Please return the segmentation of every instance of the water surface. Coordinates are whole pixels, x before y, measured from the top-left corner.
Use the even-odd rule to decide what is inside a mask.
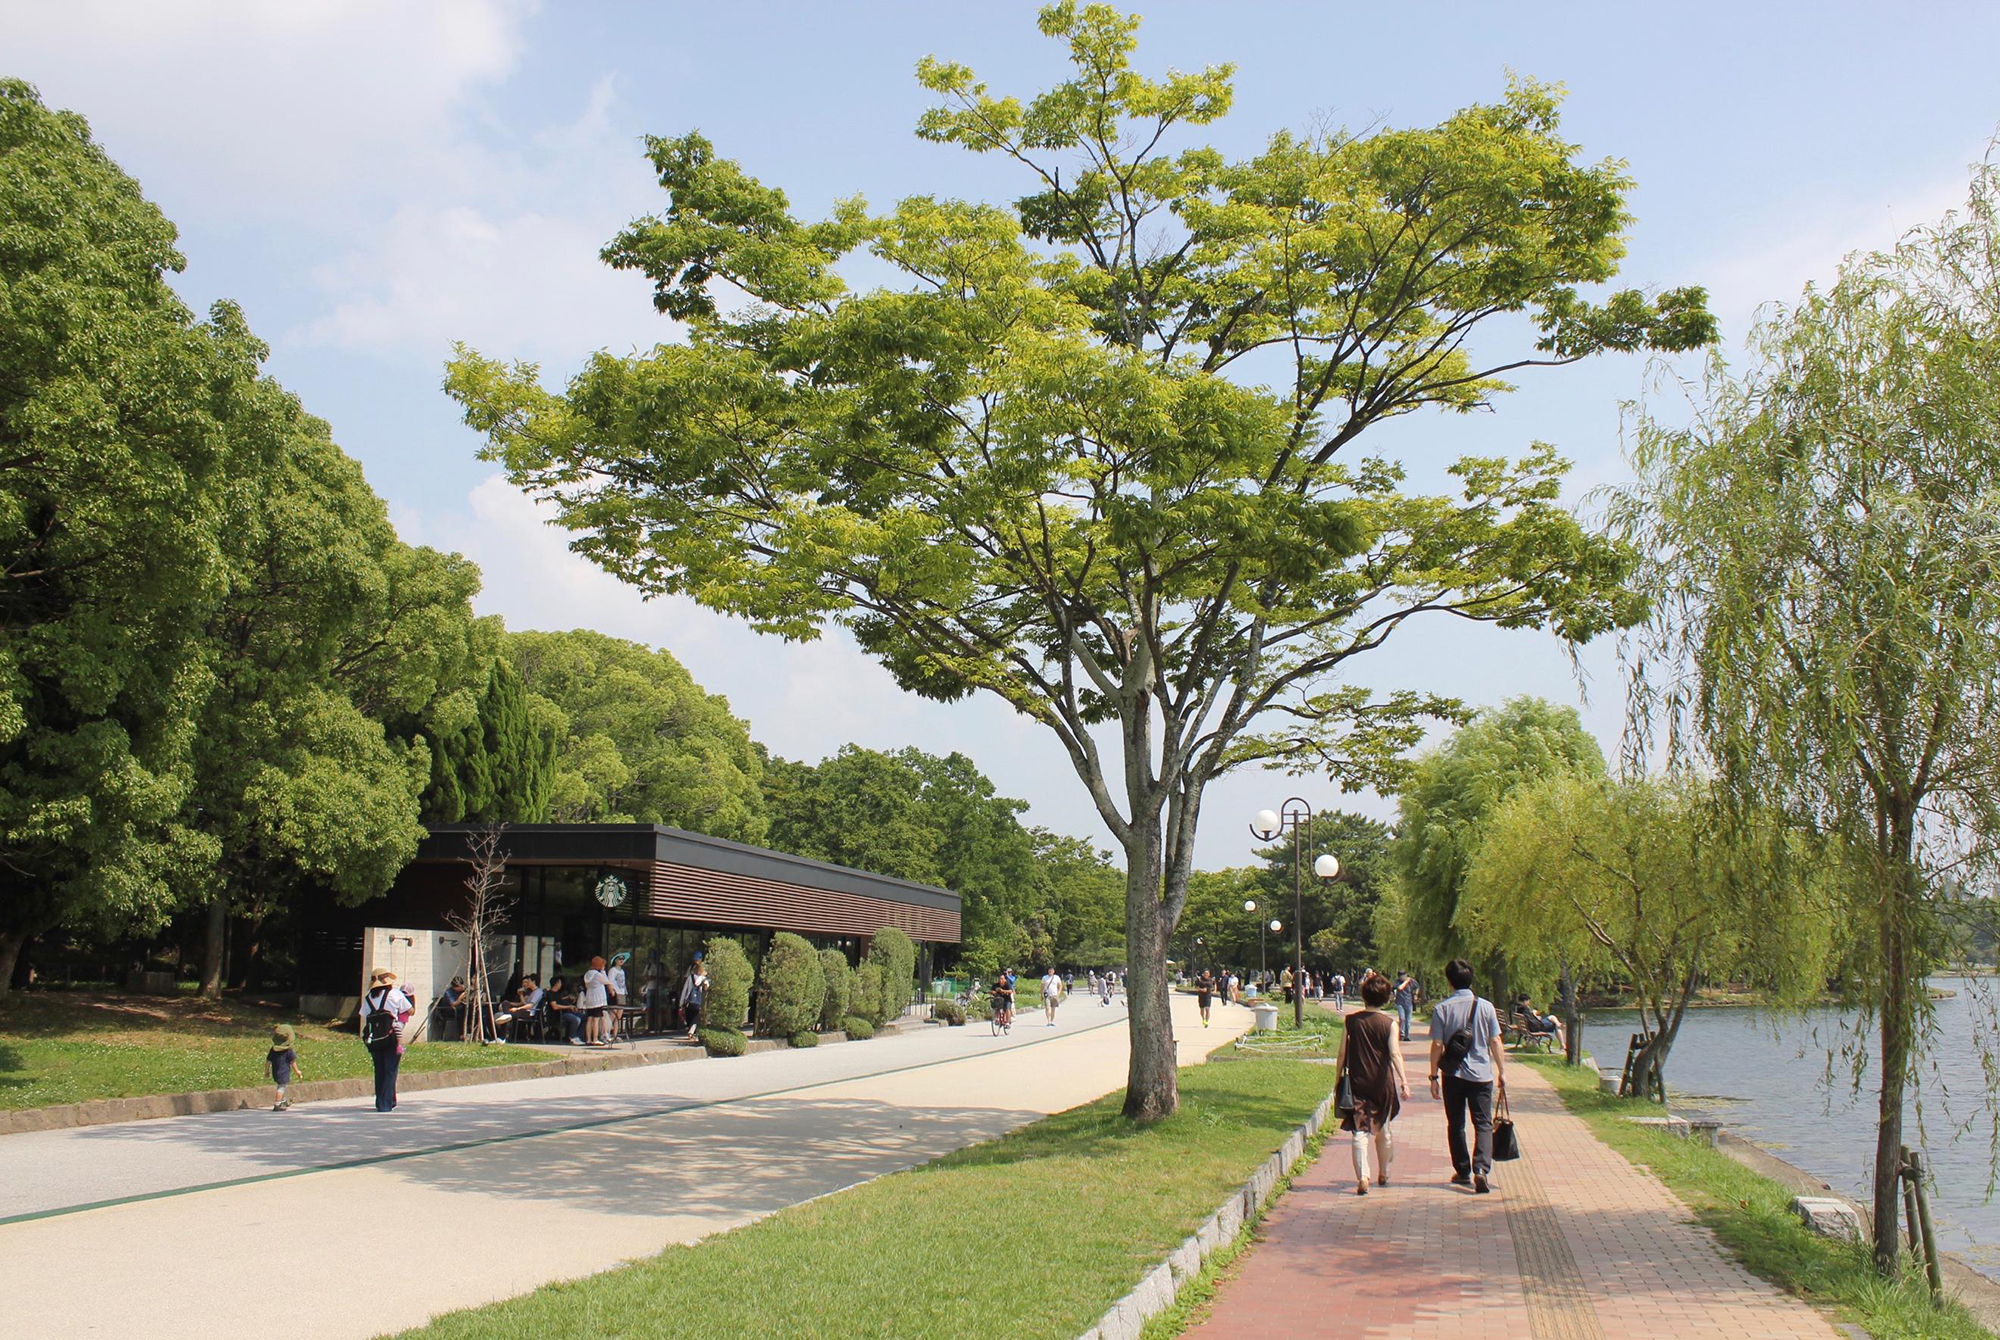
[[[1756,1008],[1690,1009],[1665,1071],[1673,1109],[1711,1115],[1863,1204],[1869,1204],[1876,1114],[1874,1036],[1867,1037],[1858,1093],[1850,1057],[1836,1057],[1829,1072],[1829,1051],[1851,1043],[1851,1013],[1826,1008],[1789,1016]],[[1923,1150],[1934,1175],[1930,1202],[1941,1246],[1987,1274],[2000,1279],[2000,1200],[1987,1196],[1994,1159],[1986,1080],[1974,1037],[1986,1037],[2000,985],[1987,980],[1936,979],[1933,986],[1956,994],[1937,1003],[1920,1089],[1906,1110],[1905,1143]],[[1639,1026],[1636,1012],[1599,1010],[1585,1016],[1584,1044],[1608,1071],[1623,1063],[1627,1038]]]

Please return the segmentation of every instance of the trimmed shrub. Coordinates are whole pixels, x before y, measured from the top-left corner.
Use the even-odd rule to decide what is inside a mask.
[[[932,1018],[951,1026],[964,1026],[966,1019],[965,1010],[956,1001],[939,1001],[932,1006]]]
[[[818,954],[803,937],[788,931],[776,933],[759,972],[759,986],[762,993],[758,1018],[759,1030],[777,1037],[812,1030],[819,1020],[826,993],[825,973]]]
[[[855,1040],[866,1040],[874,1035],[875,1029],[872,1022],[859,1016],[849,1016],[844,1021],[844,1030],[849,1038]]]
[[[740,1031],[716,1027],[704,1027],[698,1030],[698,1038],[710,1056],[742,1056],[747,1048],[747,1039]]]
[[[914,997],[916,956],[915,944],[904,931],[895,927],[884,927],[872,938],[867,955],[868,963],[880,965],[883,978],[883,989],[873,1017],[878,1023],[885,1023],[900,1016]]]
[[[718,935],[711,938],[704,947],[704,966],[710,978],[704,1002],[704,1022],[712,1027],[738,1031],[747,1019],[753,976],[753,969],[739,942],[731,937]]]
[[[825,992],[819,1022],[821,1029],[831,1031],[838,1029],[850,1008],[852,970],[842,953],[833,949],[824,949],[818,952],[824,975]]]
[[[794,1048],[809,1048],[818,1045],[819,1040],[818,1033],[809,1029],[793,1032],[788,1039],[789,1045]]]
[[[867,961],[854,970],[849,1005],[850,1014],[878,1024],[885,1020],[882,1013],[883,975],[881,967],[877,962]]]

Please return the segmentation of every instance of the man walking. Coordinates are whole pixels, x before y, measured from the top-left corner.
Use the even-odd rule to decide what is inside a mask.
[[[1335,1003],[1334,1007],[1337,1012],[1344,1011],[1344,1005],[1347,982],[1344,974],[1336,971],[1332,978],[1330,983]]]
[[[1497,1015],[1491,1003],[1475,996],[1471,989],[1474,975],[1469,962],[1454,958],[1444,970],[1455,993],[1432,1008],[1429,1076],[1432,1095],[1444,1100],[1450,1154],[1455,1171],[1452,1184],[1470,1185],[1476,1193],[1485,1194],[1491,1187],[1493,1107],[1496,1090],[1504,1095],[1504,1066]],[[1469,1111],[1474,1129],[1473,1149],[1468,1154],[1465,1121]]]
[[[1400,1040],[1404,1042],[1410,1041],[1413,1010],[1418,992],[1417,984],[1412,974],[1405,970],[1402,974],[1394,992]]]

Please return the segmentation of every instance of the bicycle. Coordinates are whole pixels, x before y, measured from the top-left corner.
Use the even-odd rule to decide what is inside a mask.
[[[996,994],[993,999],[991,1016],[992,1032],[995,1036],[1010,1033],[1013,1013],[1011,997]]]

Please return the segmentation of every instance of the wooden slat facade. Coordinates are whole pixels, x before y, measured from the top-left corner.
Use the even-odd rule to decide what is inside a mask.
[[[648,917],[679,921],[712,922],[806,933],[867,937],[886,926],[896,926],[920,941],[956,943],[960,940],[960,912],[955,909],[915,905],[853,893],[662,862],[653,866],[640,911]]]

